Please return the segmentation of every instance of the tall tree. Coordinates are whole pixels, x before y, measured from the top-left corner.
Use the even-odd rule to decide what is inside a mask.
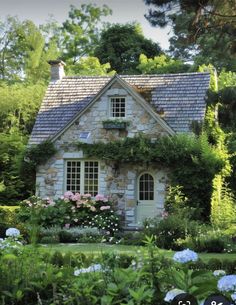
[[[92,55],[94,49],[97,43],[100,31],[97,25],[101,22],[101,18],[110,14],[111,14],[111,10],[105,5],[102,7],[97,7],[91,4],[83,4],[80,9],[72,5],[69,14],[69,18],[63,23],[63,27],[62,29],[63,33],[62,40],[63,54],[63,58],[69,63],[75,64],[82,56],[87,55]]]
[[[22,46],[20,42],[21,37],[22,33],[22,24],[16,17],[12,17],[8,16],[5,21],[0,21],[0,79],[3,80],[10,78],[13,79],[19,79],[19,74],[22,69]]]
[[[57,46],[51,38],[47,42],[40,29],[30,20],[19,21],[16,17],[8,17],[5,22],[0,22],[0,79],[6,81],[15,81],[26,80],[34,83],[40,80],[48,80],[49,76],[49,69],[46,60],[50,58],[56,58],[59,54]]]
[[[167,24],[173,27],[174,36],[170,40],[171,44],[170,49],[173,55],[185,59],[195,59],[198,64],[206,63],[207,64],[211,63],[220,69],[224,66],[227,70],[236,69],[236,62],[235,58],[236,52],[236,5],[235,0],[200,0],[196,1],[188,0],[144,0],[147,5],[153,5],[146,17],[153,26],[165,27]]]
[[[139,57],[141,53],[149,57],[152,57],[160,54],[161,50],[158,44],[144,37],[142,30],[139,24],[134,23],[132,24],[115,24],[109,27],[102,32],[100,41],[98,42],[98,46],[95,50],[95,56],[100,59],[101,63],[105,63],[110,62],[112,70],[113,68],[118,73],[129,74],[136,73],[140,73],[137,67],[139,63]]]

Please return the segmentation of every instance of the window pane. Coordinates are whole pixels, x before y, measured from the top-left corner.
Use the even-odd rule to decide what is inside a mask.
[[[139,200],[154,200],[154,181],[153,177],[149,174],[146,173],[141,176],[139,180]]]
[[[67,173],[66,174],[67,179],[66,182],[67,182],[66,186],[66,190],[69,191],[76,192],[80,192],[80,173],[81,165],[80,161],[67,161],[66,166]]]
[[[84,193],[88,193],[92,195],[92,196],[96,196],[96,195],[98,192],[98,162],[94,161],[85,161],[85,165],[84,172],[85,176],[84,185]]]
[[[125,98],[111,98],[111,109],[110,113],[111,117],[125,117]]]

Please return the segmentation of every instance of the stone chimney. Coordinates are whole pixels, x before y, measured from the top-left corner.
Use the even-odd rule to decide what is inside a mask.
[[[61,60],[49,60],[48,62],[51,66],[51,81],[55,82],[56,81],[61,80],[65,75],[64,71],[64,67],[66,64]]]

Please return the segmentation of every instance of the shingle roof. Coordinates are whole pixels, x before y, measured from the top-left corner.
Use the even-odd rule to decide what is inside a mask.
[[[171,128],[176,132],[189,132],[189,126],[193,120],[199,121],[203,120],[205,112],[205,99],[206,91],[209,86],[209,73],[186,73],[184,74],[146,75],[121,75],[120,78],[124,80],[147,100],[156,110]],[[96,76],[86,77],[82,76],[80,77],[65,77],[60,81],[50,84],[48,88],[37,117],[30,139],[30,144],[37,144],[53,136],[59,132],[82,110],[111,79],[113,77],[107,76]]]

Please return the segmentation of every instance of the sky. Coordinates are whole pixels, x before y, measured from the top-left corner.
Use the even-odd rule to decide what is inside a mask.
[[[135,21],[139,22],[143,28],[144,36],[151,39],[156,42],[158,42],[163,49],[168,49],[169,44],[168,41],[168,34],[171,29],[165,29],[163,30],[152,27],[143,15],[148,12],[148,7],[144,4],[143,0],[0,0],[0,19],[4,20],[7,15],[18,16],[20,20],[30,19],[38,25],[46,22],[50,17],[52,15],[54,19],[61,23],[68,17],[68,13],[71,4],[77,7],[84,3],[86,4],[91,3],[101,6],[105,4],[111,8],[113,12],[112,16],[106,17],[103,20],[107,22],[116,23],[123,23]]]

